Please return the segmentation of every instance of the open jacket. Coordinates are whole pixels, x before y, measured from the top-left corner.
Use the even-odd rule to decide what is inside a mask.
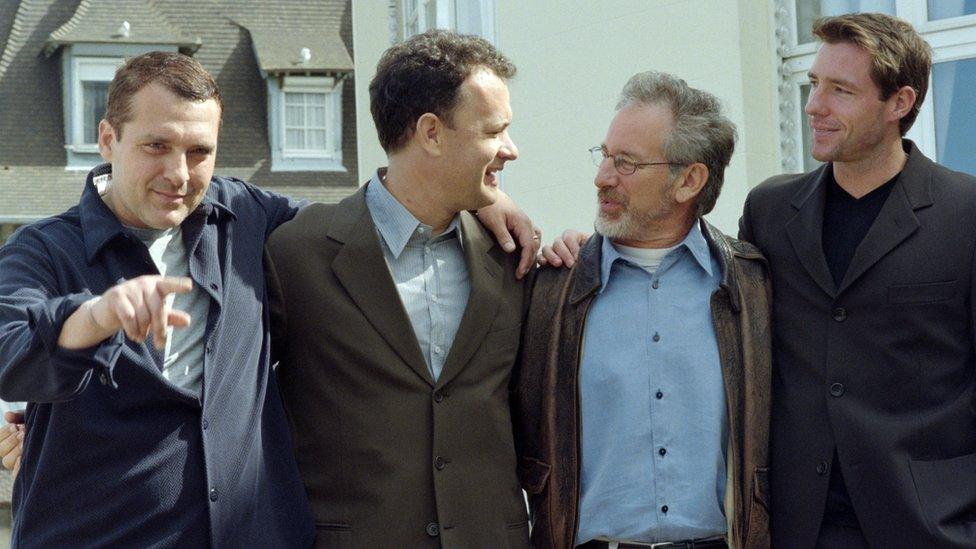
[[[602,235],[596,234],[585,243],[573,269],[543,269],[537,273],[525,322],[513,398],[520,480],[529,497],[533,520],[532,541],[537,548],[572,548],[578,531],[581,469],[579,375],[582,340],[587,312],[600,287]],[[735,548],[769,547],[768,436],[770,401],[770,329],[771,287],[765,260],[753,246],[726,236],[702,219],[702,230],[723,273],[720,285],[710,300],[725,385],[729,423],[727,488],[725,502],[729,546]]]

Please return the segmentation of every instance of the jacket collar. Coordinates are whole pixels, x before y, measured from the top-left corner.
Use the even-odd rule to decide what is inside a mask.
[[[733,248],[732,240],[705,220],[700,218],[699,223],[701,233],[709,249],[718,262],[722,275],[720,286],[726,290],[734,311],[738,313],[741,309],[739,298],[739,286],[736,272],[732,265],[733,257],[738,256],[760,259],[763,257],[757,252],[750,252],[746,249]],[[597,232],[585,242],[580,251],[579,259],[573,268],[571,275],[570,302],[575,305],[594,293],[601,287],[602,278],[601,274],[602,250],[604,243],[604,236]]]
[[[94,167],[88,174],[79,204],[79,213],[86,254],[86,259],[89,265],[94,263],[102,249],[115,239],[127,235],[128,231],[99,195],[111,179],[111,164],[105,163]],[[230,219],[236,219],[236,215],[232,209],[217,199],[218,187],[212,183],[218,178],[214,176],[201,203],[192,215],[205,215],[208,221],[214,221],[225,215]]]

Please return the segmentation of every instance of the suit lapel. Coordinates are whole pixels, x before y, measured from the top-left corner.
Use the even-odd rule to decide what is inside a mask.
[[[931,163],[911,144],[908,162],[895,183],[887,200],[859,246],[841,283],[838,294],[847,289],[870,268],[893,249],[900,244],[918,229],[919,223],[913,211],[932,204],[929,188],[931,173]]]
[[[384,258],[379,238],[365,202],[365,187],[339,204],[335,219],[329,232],[329,237],[344,244],[330,265],[337,278],[363,314],[381,336],[414,371],[433,387],[433,380],[418,344],[412,327]]]
[[[799,211],[786,225],[787,233],[796,254],[804,268],[823,291],[832,297],[836,296],[836,289],[824,256],[822,242],[823,216],[826,194],[826,171],[830,165],[826,165],[809,175],[794,198],[791,205]]]
[[[502,251],[495,246],[495,241],[472,215],[467,212],[460,212],[460,220],[465,259],[468,268],[471,292],[452,345],[437,384],[442,387],[451,381],[470,360],[483,341],[496,314],[504,277],[503,268],[500,263]]]

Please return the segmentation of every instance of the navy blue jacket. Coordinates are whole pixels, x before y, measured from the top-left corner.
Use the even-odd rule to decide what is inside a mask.
[[[262,252],[268,234],[295,215],[299,204],[233,179],[214,177],[200,207],[181,224],[193,281],[210,296],[202,402],[195,393],[175,387],[162,377],[160,356],[149,341],[137,345],[120,332],[93,348],[71,352],[56,346],[62,324],[82,302],[123,280],[157,272],[144,245],[127,232],[97,194],[92,177],[111,169],[105,164],[89,174],[79,205],[64,213],[20,229],[0,251],[0,398],[27,402],[27,433],[21,470],[13,489],[13,544],[22,547],[116,546],[143,547],[303,547],[313,543],[314,525],[297,468],[276,381],[270,362]]]

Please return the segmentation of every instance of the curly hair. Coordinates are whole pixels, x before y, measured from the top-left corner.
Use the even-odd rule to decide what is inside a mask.
[[[377,66],[376,74],[369,86],[371,111],[381,145],[388,154],[403,147],[412,134],[416,122],[424,113],[433,113],[450,126],[452,113],[458,102],[460,86],[467,77],[478,69],[486,69],[503,79],[510,79],[515,75],[516,67],[487,41],[479,37],[459,34],[441,30],[430,30],[391,47],[384,53]]]

